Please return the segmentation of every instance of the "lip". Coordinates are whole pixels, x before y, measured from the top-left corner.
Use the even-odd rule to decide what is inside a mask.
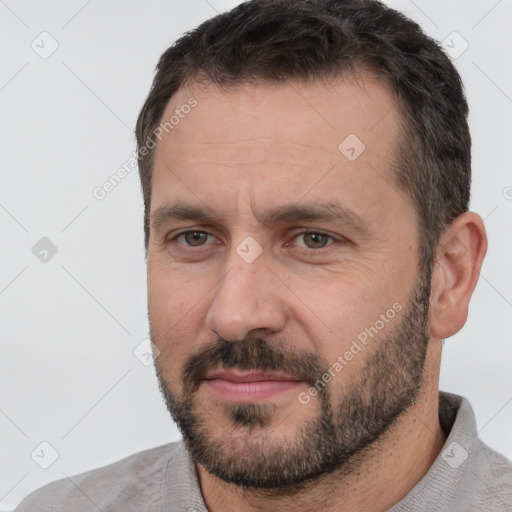
[[[251,402],[268,399],[276,395],[296,388],[302,384],[302,382],[287,375],[273,373],[253,372],[214,371],[209,374],[205,377],[204,381],[207,386],[215,395],[232,402]]]
[[[210,372],[205,376],[205,380],[221,379],[232,382],[239,383],[246,382],[244,383],[267,381],[292,381],[299,382],[298,380],[288,375],[284,374],[271,373],[255,371],[245,372],[236,372],[232,370],[220,370],[218,371]]]

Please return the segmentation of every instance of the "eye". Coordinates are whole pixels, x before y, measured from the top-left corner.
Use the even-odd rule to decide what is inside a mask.
[[[205,245],[209,237],[213,238],[211,234],[205,231],[195,230],[189,230],[191,231],[186,231],[179,234],[173,239],[187,246],[196,247]]]
[[[295,235],[294,240],[297,240],[296,244],[297,246],[309,249],[321,249],[331,244],[335,240],[334,237],[325,233],[314,231],[307,231]]]

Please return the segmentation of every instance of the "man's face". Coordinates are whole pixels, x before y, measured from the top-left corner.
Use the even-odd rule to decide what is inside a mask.
[[[429,284],[418,275],[417,225],[413,206],[389,177],[401,120],[392,94],[368,76],[357,83],[348,79],[331,85],[290,83],[246,85],[222,92],[212,87],[184,88],[173,96],[161,120],[165,122],[180,108],[180,119],[158,144],[154,156],[148,265],[149,310],[152,340],[161,352],[155,362],[162,392],[193,456],[206,470],[223,480],[252,487],[285,488],[335,469],[384,434],[396,418],[416,400],[421,385],[428,334]],[[235,382],[254,372],[270,373],[259,383]],[[193,97],[198,103],[193,109],[181,109]],[[228,370],[231,375],[214,375],[218,370]]]

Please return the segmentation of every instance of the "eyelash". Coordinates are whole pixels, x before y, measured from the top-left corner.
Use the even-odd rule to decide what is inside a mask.
[[[335,236],[325,232],[316,230],[304,230],[294,234],[291,238],[291,240],[294,240],[300,236],[303,236],[307,234],[315,234],[328,237],[328,238],[331,243],[327,243],[324,247],[317,248],[317,249],[305,247],[296,246],[300,250],[311,253],[312,252],[317,252],[323,249],[325,250],[336,242],[343,243],[346,241],[344,239],[335,237]],[[190,233],[203,233],[210,236],[214,236],[213,234],[205,230],[195,229],[180,232],[170,239],[169,242],[178,243],[178,237],[186,235]],[[192,246],[185,244],[181,244],[188,248],[185,250],[191,250],[204,247],[211,244],[207,244],[196,246]],[[286,246],[291,245],[289,242],[284,243]]]

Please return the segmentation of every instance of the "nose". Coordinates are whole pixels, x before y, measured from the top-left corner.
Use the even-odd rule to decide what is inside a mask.
[[[283,284],[270,269],[265,261],[263,254],[250,264],[245,261],[234,251],[225,265],[225,273],[214,289],[214,295],[206,317],[206,326],[220,337],[229,341],[236,341],[243,340],[253,330],[263,330],[269,333],[274,333],[283,329],[286,323],[287,318],[284,302]]]

